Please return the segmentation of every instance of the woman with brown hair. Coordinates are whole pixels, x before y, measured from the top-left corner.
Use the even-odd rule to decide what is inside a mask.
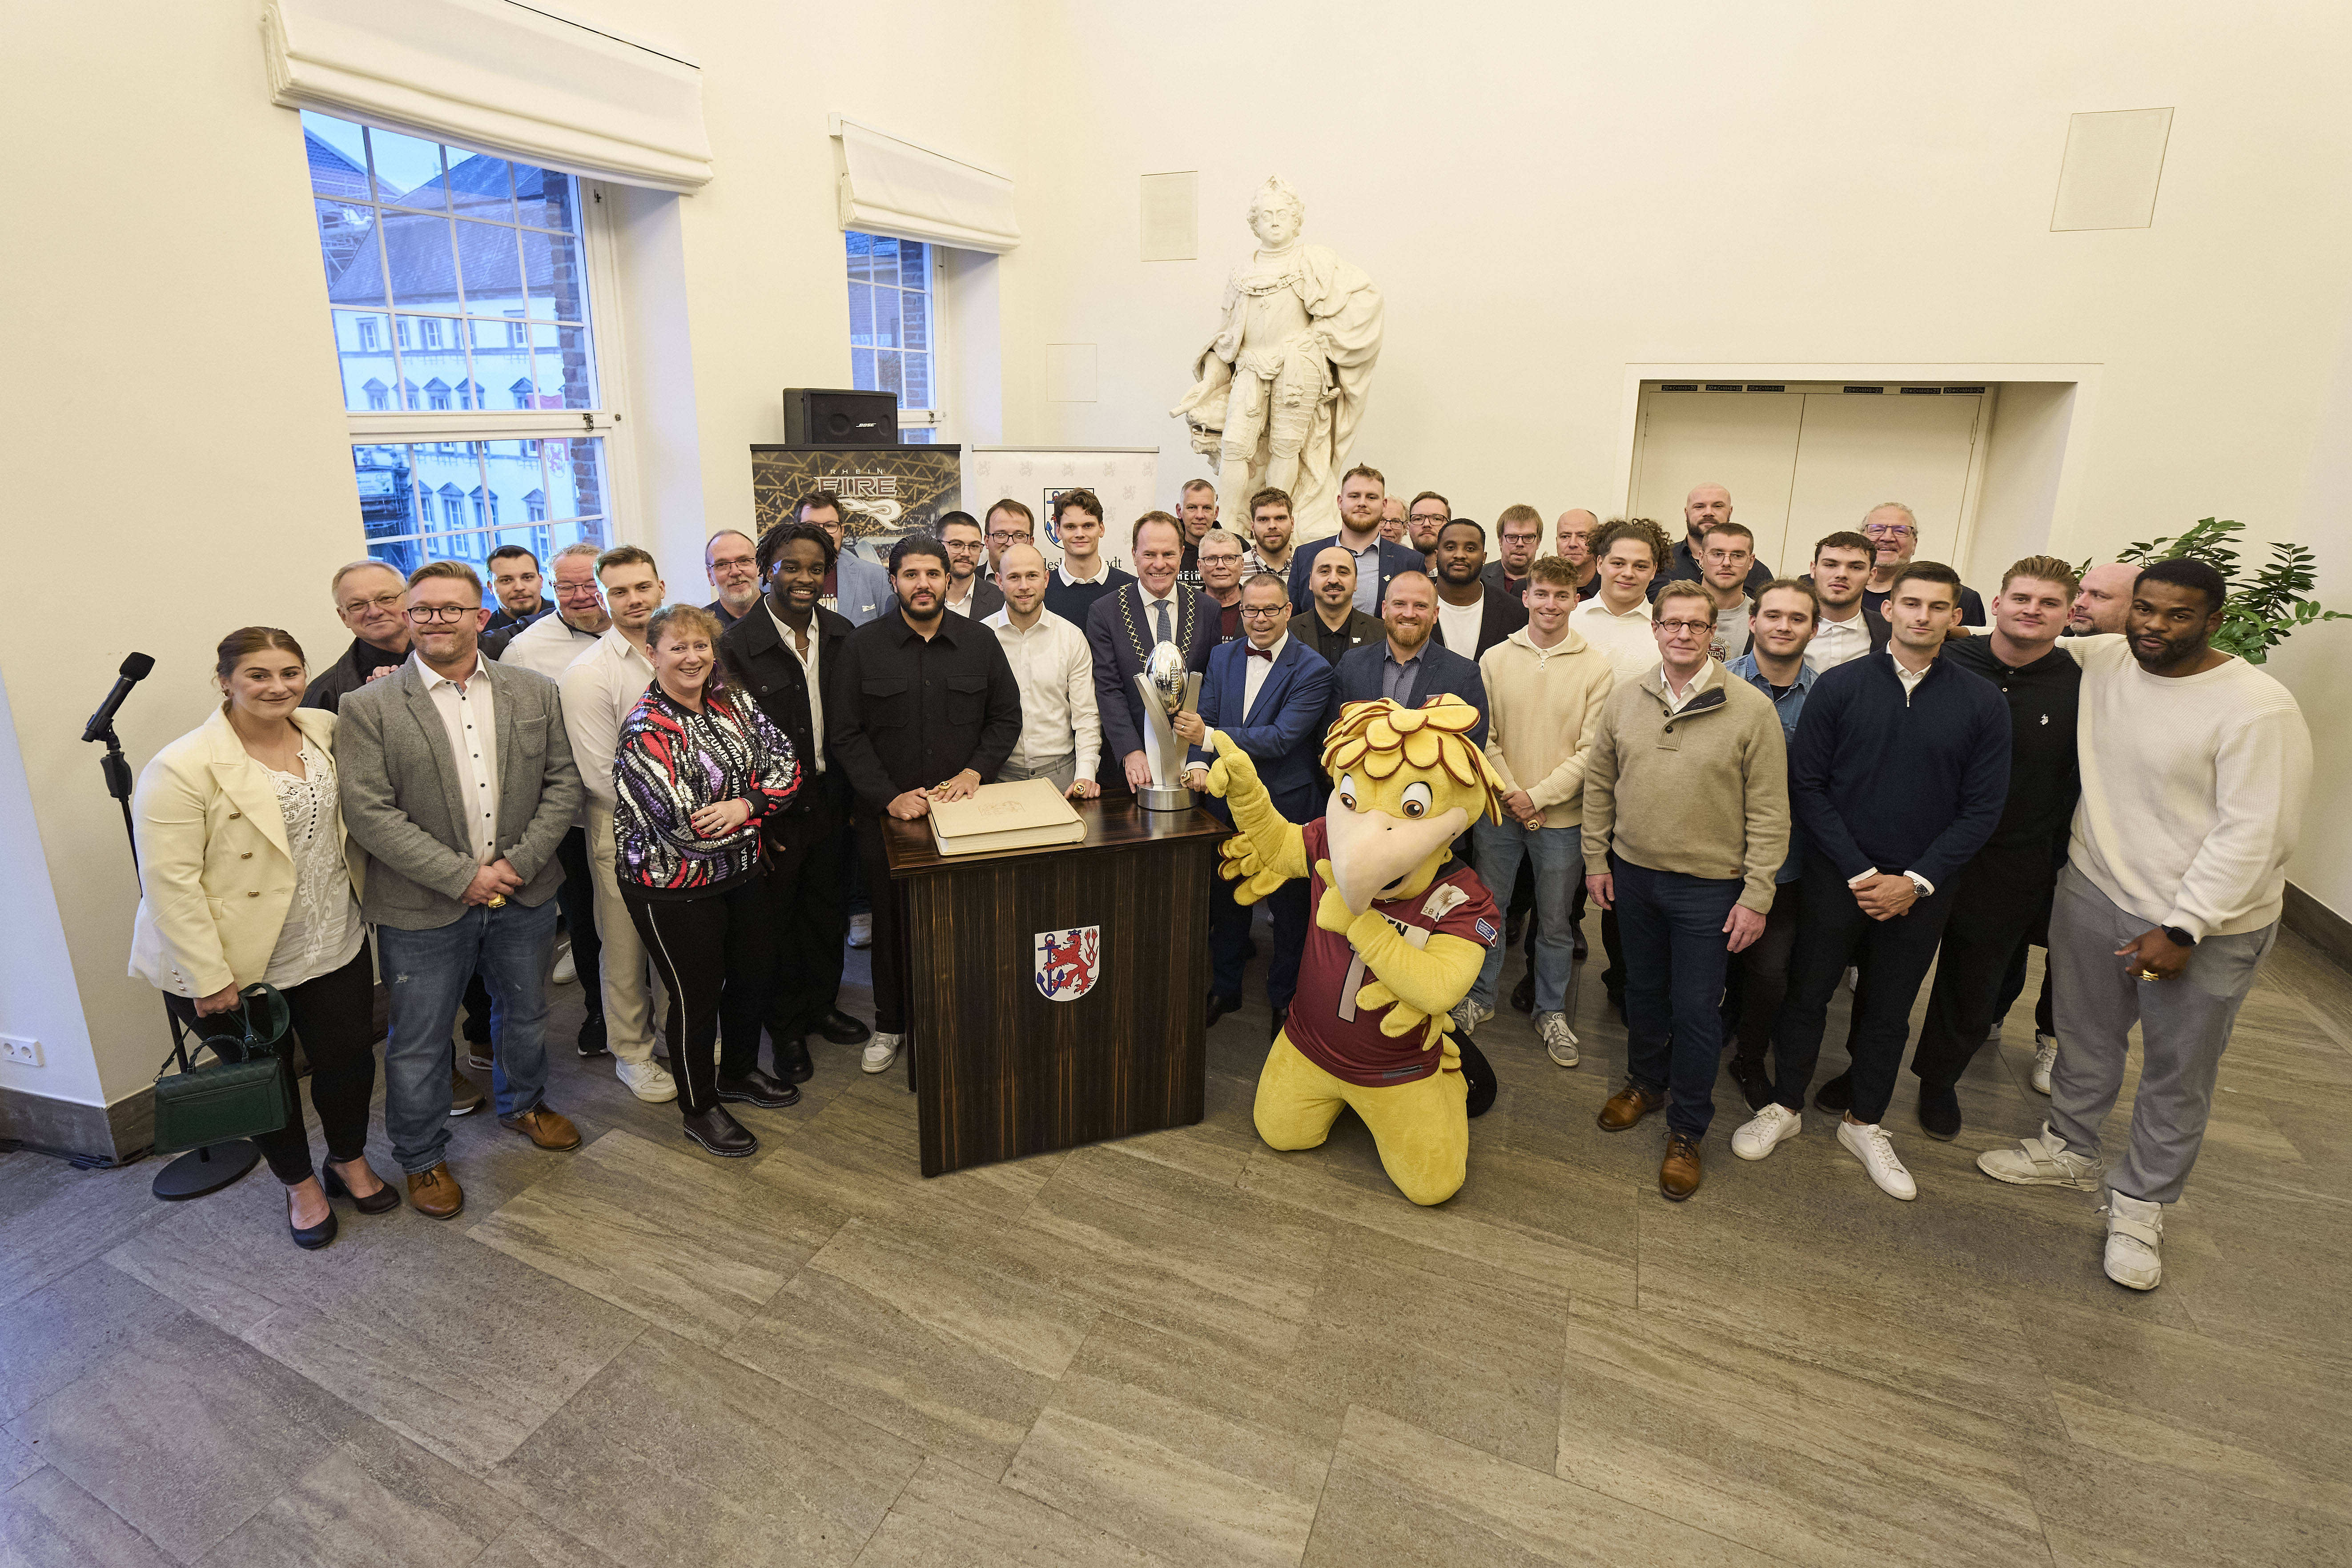
[[[701,607],[675,604],[656,612],[646,626],[646,647],[656,676],[622,725],[615,760],[615,871],[634,923],[669,994],[665,1032],[688,1136],[713,1154],[738,1158],[756,1152],[758,1141],[723,1108],[726,1101],[777,1110],[797,1102],[798,1089],[759,1069],[758,1049],[774,952],[761,858],[761,821],[793,801],[799,775],[791,743],[754,702],[727,689],[719,668],[718,619]]]
[[[338,1230],[329,1196],[348,1196],[366,1214],[397,1207],[399,1195],[370,1169],[363,1150],[374,1076],[372,973],[332,764],[333,713],[300,707],[307,670],[300,645],[279,628],[249,626],[232,632],[217,645],[215,679],[225,697],[219,711],[158,753],[142,773],[132,805],[143,889],[135,920],[129,973],[163,989],[170,1010],[184,1024],[238,1008],[242,988],[265,981],[285,994],[293,1028],[310,1064],[310,1093],[328,1147],[323,1190],[314,1167],[288,1058],[289,1125],[253,1139],[289,1194],[289,1231],[305,1250],[327,1246]]]

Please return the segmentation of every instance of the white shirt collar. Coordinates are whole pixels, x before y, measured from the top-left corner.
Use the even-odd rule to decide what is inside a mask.
[[[456,686],[461,683],[441,675],[423,660],[420,654],[412,651],[411,657],[423,679],[425,689],[429,693],[441,685]],[[476,666],[463,677],[464,681],[469,682],[483,672],[487,666],[488,661],[478,648]]]
[[[1266,651],[1270,658],[1270,662],[1278,662],[1284,652],[1290,638],[1289,633],[1286,629]],[[1244,645],[1244,658],[1248,658],[1248,646],[1245,633],[1242,640]]]
[[[1097,553],[1097,560],[1098,570],[1094,576],[1082,578],[1071,575],[1066,558],[1055,569],[1066,585],[1103,583],[1108,574],[1108,563]]]
[[[1178,590],[1181,585],[1181,582],[1172,583],[1165,595],[1154,595],[1138,579],[1136,588],[1142,603],[1147,606],[1163,603],[1174,605]]]

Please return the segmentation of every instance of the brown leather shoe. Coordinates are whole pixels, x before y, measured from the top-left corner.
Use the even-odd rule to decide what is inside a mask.
[[[1613,1131],[1630,1129],[1649,1114],[1664,1107],[1664,1097],[1641,1089],[1629,1079],[1622,1089],[1606,1102],[1597,1117],[1597,1123],[1602,1130]]]
[[[500,1125],[528,1136],[536,1146],[544,1150],[562,1152],[576,1149],[582,1141],[576,1127],[566,1118],[543,1104],[515,1116],[498,1118]]]
[[[1659,1191],[1669,1201],[1683,1201],[1696,1192],[1702,1183],[1701,1154],[1698,1142],[1682,1134],[1669,1132],[1665,1154],[1659,1172]]]
[[[464,1195],[461,1188],[451,1174],[446,1163],[440,1163],[423,1173],[408,1173],[405,1179],[410,1205],[431,1219],[446,1219],[457,1215],[464,1207]]]

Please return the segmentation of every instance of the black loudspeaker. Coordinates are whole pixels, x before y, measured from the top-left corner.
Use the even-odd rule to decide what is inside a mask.
[[[899,444],[897,394],[835,389],[787,388],[783,393],[786,446],[890,447]]]

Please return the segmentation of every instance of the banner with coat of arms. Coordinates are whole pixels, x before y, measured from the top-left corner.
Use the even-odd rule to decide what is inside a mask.
[[[1134,519],[1157,507],[1157,448],[972,447],[964,450],[964,509],[984,521],[986,508],[998,499],[1011,497],[1030,508],[1037,521],[1034,541],[1051,566],[1058,563],[1062,556],[1052,521],[1053,500],[1065,490],[1084,488],[1094,491],[1105,510],[1104,558],[1124,570],[1129,566],[1129,540]]]

